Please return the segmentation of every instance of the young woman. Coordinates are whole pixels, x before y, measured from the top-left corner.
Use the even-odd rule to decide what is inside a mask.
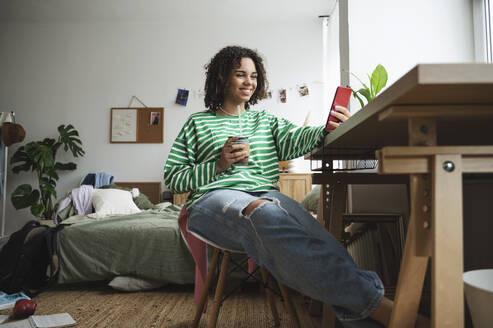
[[[392,302],[384,297],[383,285],[376,273],[358,269],[344,247],[305,210],[295,201],[279,192],[275,183],[279,178],[278,162],[302,156],[322,142],[327,132],[324,126],[314,127],[297,127],[288,121],[262,111],[249,110],[250,105],[255,104],[266,95],[267,81],[262,59],[254,50],[232,46],[220,50],[206,67],[205,102],[206,110],[191,115],[179,133],[172,147],[165,167],[164,180],[169,189],[175,193],[190,192],[186,205],[188,210],[188,230],[208,241],[227,249],[245,251],[258,264],[263,266],[280,282],[304,294],[328,304],[340,320],[353,323],[351,327],[369,327],[373,324],[364,318],[371,317],[386,326],[389,322]],[[346,108],[339,107],[335,115],[344,123],[351,115]],[[248,144],[238,144],[238,137],[248,137]],[[340,124],[331,122],[335,129]]]

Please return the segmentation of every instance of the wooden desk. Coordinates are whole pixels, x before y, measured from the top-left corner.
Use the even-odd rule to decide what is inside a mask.
[[[413,327],[416,316],[428,262],[431,257],[432,289],[432,327],[464,327],[462,212],[462,173],[493,173],[493,64],[422,64],[415,67],[349,120],[326,137],[323,147],[313,151],[309,158],[322,160],[322,167],[331,166],[332,160],[347,159],[379,159],[379,174],[409,174],[411,205],[411,214],[390,327]],[[322,179],[314,177],[313,182],[333,180],[336,175],[328,169]],[[321,197],[323,209],[328,208],[328,197]],[[330,208],[342,208],[341,204],[335,201]],[[324,218],[330,214],[325,210],[323,214]]]

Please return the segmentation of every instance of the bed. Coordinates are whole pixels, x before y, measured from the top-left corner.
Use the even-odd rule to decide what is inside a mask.
[[[92,281],[110,280],[118,276],[128,276],[163,283],[189,284],[194,282],[195,267],[193,259],[180,233],[177,220],[181,205],[166,203],[159,203],[155,208],[144,210],[138,213],[97,217],[74,215],[61,222],[66,227],[59,231],[57,238],[57,247],[60,271],[58,277],[58,284]],[[160,182],[133,183],[127,182],[115,184],[129,188],[137,188],[143,193],[147,193],[148,198],[157,204],[160,198]]]

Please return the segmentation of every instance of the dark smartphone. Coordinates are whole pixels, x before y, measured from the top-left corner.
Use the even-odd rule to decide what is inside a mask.
[[[341,121],[331,113],[335,111],[335,107],[338,106],[348,107],[352,90],[351,88],[345,88],[347,87],[338,86],[336,90],[332,103],[326,125],[325,129],[327,130],[325,131],[330,131],[334,129],[334,127],[328,124],[331,121],[338,123]]]

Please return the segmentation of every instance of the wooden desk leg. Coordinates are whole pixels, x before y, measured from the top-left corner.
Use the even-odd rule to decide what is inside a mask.
[[[317,219],[321,225],[325,227],[329,231],[330,211],[329,185],[325,184],[322,184],[320,189],[319,200],[317,208]]]
[[[420,301],[428,260],[428,256],[417,256],[416,250],[417,238],[417,223],[421,221],[419,217],[422,213],[423,209],[427,201],[425,194],[429,188],[429,179],[422,175],[415,174],[410,176],[411,213],[408,228],[405,247],[399,275],[394,304],[389,327],[394,328],[409,328],[414,327]]]
[[[332,195],[335,189],[326,184],[322,184],[321,186],[319,202],[317,212],[317,217],[320,223],[330,232],[331,213]],[[336,328],[336,320],[335,316],[327,305],[323,304],[322,316],[321,327],[326,328]]]
[[[333,234],[336,239],[340,241],[342,240],[343,226],[342,219],[343,215],[346,211],[347,189],[347,185],[338,181],[331,189],[331,198],[332,200],[330,208],[330,214],[329,231]]]
[[[432,205],[433,213],[433,222],[432,226],[433,238],[432,271],[432,327],[449,327],[460,328],[464,327],[463,261],[462,182],[461,155],[435,155],[432,173],[433,185]]]
[[[339,182],[330,186],[329,196],[330,200],[330,204],[329,208],[325,207],[330,213],[325,213],[325,217],[329,214],[329,221],[325,223],[327,224],[328,222],[329,230],[334,236],[338,240],[342,240],[343,227],[342,220],[343,213],[346,211],[347,185]],[[333,328],[337,326],[337,321],[335,316],[327,305],[324,305],[323,310],[322,327],[327,328]]]

